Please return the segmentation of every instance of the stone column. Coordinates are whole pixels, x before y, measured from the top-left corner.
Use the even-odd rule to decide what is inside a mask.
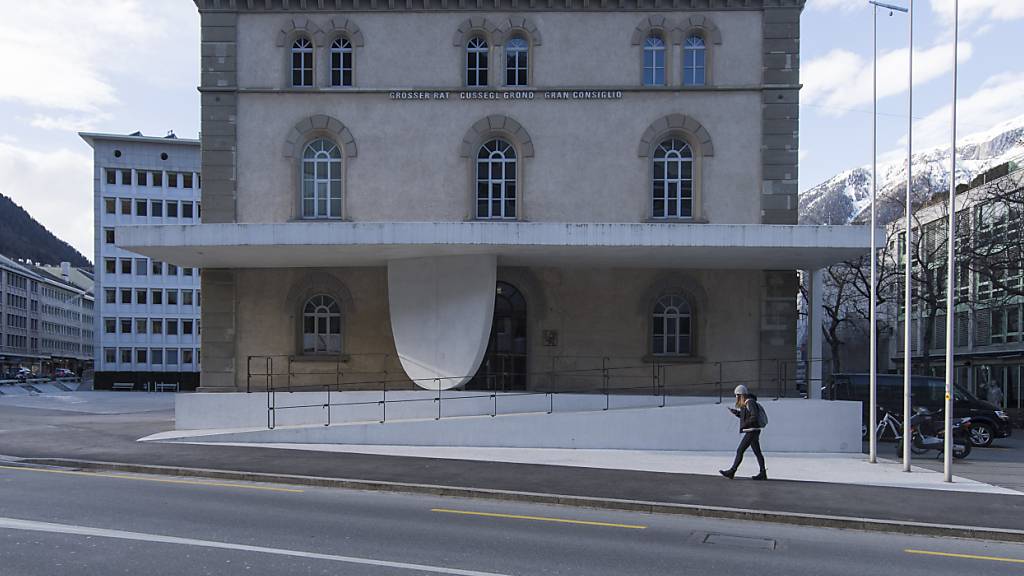
[[[821,269],[806,271],[809,283],[808,290],[808,351],[807,355],[808,361],[808,399],[821,399],[822,371],[822,344],[823,336],[822,332],[823,310],[823,273]]]
[[[200,392],[236,391],[238,385],[236,381],[236,296],[234,271],[221,269],[202,269],[201,285],[203,302],[201,315],[202,327],[201,356]]]

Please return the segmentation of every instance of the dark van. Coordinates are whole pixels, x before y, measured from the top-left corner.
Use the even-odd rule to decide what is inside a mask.
[[[1012,427],[1008,415],[993,404],[979,399],[958,385],[954,389],[954,417],[968,417],[972,419],[971,436],[973,445],[981,447],[988,447],[995,438],[1010,437]],[[838,374],[833,376],[833,383],[829,389],[823,391],[824,398],[862,402],[865,426],[868,420],[870,378],[868,374]],[[945,381],[941,378],[912,375],[911,380],[911,401],[913,409],[921,407],[934,412],[942,409],[944,405]],[[877,374],[877,400],[878,406],[894,414],[902,414],[904,383],[902,374]]]

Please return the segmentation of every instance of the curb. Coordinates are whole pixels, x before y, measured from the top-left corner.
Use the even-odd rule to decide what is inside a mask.
[[[755,521],[813,527],[820,527],[879,532],[1024,543],[1024,530],[1019,530],[813,514],[758,510],[738,508],[616,499],[463,487],[267,473],[80,460],[48,458],[19,458],[12,461],[20,464],[173,476],[199,477],[212,479],[414,494],[524,502],[607,510],[692,516],[706,518]]]

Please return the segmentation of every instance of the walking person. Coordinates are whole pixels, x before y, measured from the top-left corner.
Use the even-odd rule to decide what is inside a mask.
[[[735,408],[730,408],[731,412],[740,419],[740,432],[744,435],[737,449],[735,459],[731,468],[719,472],[726,478],[732,479],[741,464],[744,454],[748,447],[752,448],[760,468],[760,472],[751,479],[756,480],[767,480],[765,464],[759,441],[761,431],[767,423],[767,418],[763,409],[757,402],[756,395],[750,393],[745,385],[739,385],[733,390],[736,397]]]

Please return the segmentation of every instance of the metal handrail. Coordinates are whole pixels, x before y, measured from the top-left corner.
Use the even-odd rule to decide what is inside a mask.
[[[276,356],[287,358],[289,365],[284,373],[275,373],[273,357],[250,356],[248,360],[247,391],[251,391],[252,376],[265,378],[267,398],[268,428],[273,429],[276,425],[276,411],[288,409],[322,407],[326,412],[325,427],[332,424],[332,407],[380,405],[381,409],[380,423],[387,422],[387,404],[433,401],[437,403],[438,410],[435,420],[443,419],[443,405],[444,395],[440,385],[442,380],[470,378],[465,376],[436,377],[422,380],[432,382],[437,390],[437,396],[428,398],[400,398],[388,400],[388,382],[417,382],[411,379],[389,380],[386,369],[376,373],[383,373],[385,378],[351,383],[355,385],[380,384],[381,400],[331,402],[332,387],[342,392],[340,361],[335,363],[335,372],[293,372],[290,365],[294,358],[290,356]],[[554,396],[558,394],[577,394],[602,393],[605,397],[604,411],[611,409],[610,398],[612,393],[642,390],[649,385],[625,386],[610,386],[611,371],[651,369],[650,389],[653,395],[661,397],[659,407],[666,406],[669,390],[684,386],[670,384],[668,378],[672,365],[661,363],[608,367],[609,357],[599,357],[602,361],[602,368],[524,373],[520,375],[584,374],[593,373],[601,377],[601,387],[567,388],[548,390],[505,392],[501,396],[509,397],[546,395],[548,399],[548,413],[554,413]],[[305,390],[326,392],[325,401],[321,403],[278,406],[276,400],[277,388],[274,384],[274,376],[287,375],[286,391],[290,393]],[[753,384],[764,379],[760,372],[752,378],[742,378],[727,380],[723,378],[723,365],[762,361],[762,359],[716,361],[717,377],[710,381],[688,382],[684,389],[713,385],[718,391],[718,404],[723,403],[723,385]],[[776,361],[776,392],[775,401],[784,396],[788,379],[787,364],[806,364],[807,361]],[[319,376],[335,375],[335,384],[317,384],[293,386],[291,379],[295,374]],[[497,416],[497,390],[493,389],[487,394],[463,394],[449,397],[449,401],[485,398],[491,399],[491,417]],[[252,374],[252,358],[264,358],[265,373]],[[813,383],[807,377],[808,385]]]

